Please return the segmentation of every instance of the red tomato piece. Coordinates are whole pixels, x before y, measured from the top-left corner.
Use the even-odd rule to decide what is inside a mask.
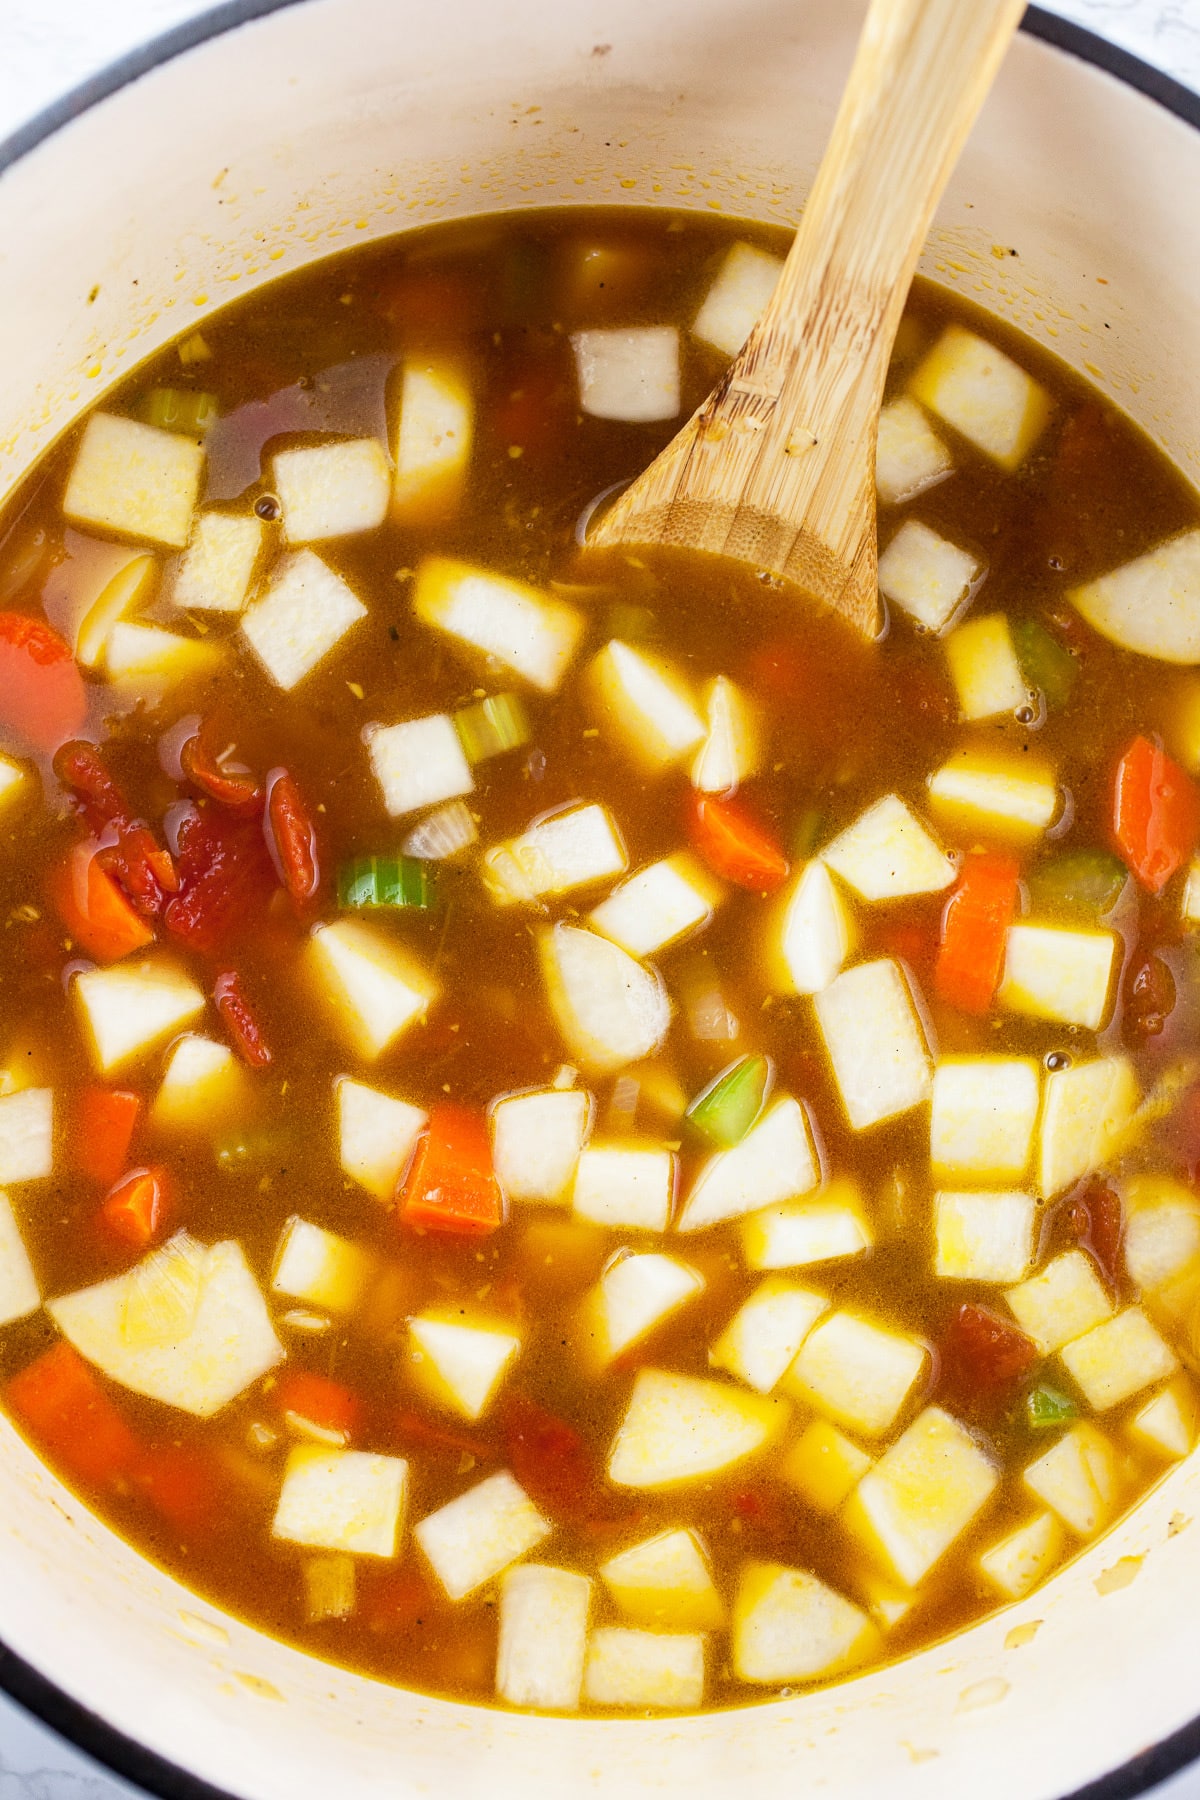
[[[198,733],[185,741],[180,750],[180,764],[188,781],[206,795],[232,811],[246,813],[257,813],[263,801],[263,788],[256,778],[247,771],[227,769],[218,759],[212,747],[210,728],[205,724]]]
[[[1116,1191],[1104,1181],[1095,1178],[1067,1203],[1067,1222],[1072,1235],[1091,1256],[1108,1285],[1115,1290],[1123,1286],[1125,1277],[1122,1250],[1124,1224],[1122,1204]]]
[[[69,646],[47,623],[21,614],[0,611],[0,729],[36,751],[50,753],[80,730],[87,712],[87,691]]]
[[[1113,839],[1115,848],[1140,883],[1152,893],[1159,894],[1171,876],[1191,854],[1200,839],[1200,791],[1182,768],[1157,744],[1142,735],[1135,738],[1117,765],[1113,797]]]
[[[468,1455],[480,1461],[491,1460],[496,1454],[495,1447],[483,1438],[430,1420],[414,1408],[401,1408],[394,1416],[395,1430],[403,1443],[435,1453],[451,1454],[458,1458]]]
[[[141,1448],[135,1435],[87,1362],[63,1339],[21,1371],[7,1384],[7,1405],[43,1449],[75,1478],[96,1485],[109,1485],[127,1478],[137,1463]]]
[[[1122,1026],[1126,1036],[1135,1043],[1160,1035],[1176,1003],[1177,993],[1175,979],[1167,962],[1158,954],[1148,953],[1132,962],[1123,985]]]
[[[1007,932],[1015,913],[1019,884],[1019,866],[1013,858],[993,853],[968,854],[943,911],[939,946],[934,976],[934,988],[941,999],[960,1010],[978,1015],[988,1012],[1003,972]]]
[[[98,837],[107,827],[132,824],[133,814],[97,747],[87,741],[75,740],[62,745],[53,758],[53,769],[61,784],[69,789],[76,806],[82,813],[89,828]]]
[[[969,1411],[997,1412],[1013,1398],[1018,1385],[1040,1358],[1036,1345],[1010,1321],[970,1302],[960,1305],[938,1347],[940,1358],[940,1391]]]
[[[127,1165],[128,1153],[141,1108],[141,1097],[135,1092],[92,1086],[85,1089],[79,1097],[72,1140],[76,1161],[80,1171],[108,1187],[115,1183]]]
[[[501,1419],[506,1457],[514,1475],[533,1501],[557,1519],[581,1518],[604,1510],[604,1484],[602,1467],[576,1428],[519,1392],[510,1394]]]
[[[434,1106],[400,1194],[400,1217],[405,1224],[428,1231],[460,1235],[480,1235],[492,1232],[504,1222],[503,1198],[493,1170],[488,1130],[482,1116],[456,1104],[445,1101]]]
[[[132,1472],[132,1485],[165,1521],[184,1536],[203,1534],[212,1530],[226,1515],[223,1474],[213,1459],[198,1449],[185,1445],[168,1445],[142,1449]]]
[[[239,974],[232,969],[219,974],[214,985],[214,1001],[227,1031],[240,1055],[249,1066],[259,1068],[271,1065],[272,1055],[253,1010],[245,995]]]
[[[136,1248],[144,1248],[158,1236],[173,1210],[173,1198],[168,1172],[160,1166],[135,1169],[120,1180],[107,1195],[100,1209],[100,1222],[109,1235]]]
[[[74,846],[63,863],[50,873],[47,882],[48,896],[72,939],[91,956],[102,962],[113,962],[154,942],[153,927],[134,909],[120,887],[102,865],[99,848],[93,841]]]
[[[261,832],[254,821],[217,813],[213,808],[196,808],[183,819],[178,830],[178,890],[165,909],[164,920],[169,931],[196,950],[212,953],[254,926],[259,920],[274,885],[273,872]]]
[[[298,1368],[288,1368],[280,1375],[273,1396],[281,1412],[295,1414],[319,1429],[353,1436],[361,1423],[362,1404],[358,1396],[345,1384],[323,1374]]]
[[[316,896],[321,881],[315,825],[297,784],[286,769],[275,769],[268,774],[266,831],[267,845],[281,882],[294,901],[303,905]]]
[[[364,1570],[359,1583],[360,1602],[357,1611],[373,1634],[402,1633],[423,1623],[446,1606],[446,1601],[418,1568],[404,1568],[382,1574],[364,1566],[366,1559],[359,1566]]]
[[[704,794],[690,790],[685,814],[688,839],[709,868],[718,876],[750,891],[771,892],[778,888],[789,874],[789,862],[776,840],[739,798]]]
[[[157,917],[178,884],[174,864],[168,852],[158,844],[149,828],[137,819],[97,748],[88,742],[75,741],[62,746],[54,758],[54,769],[100,846],[96,853],[101,866],[122,886],[134,907],[146,917]]]

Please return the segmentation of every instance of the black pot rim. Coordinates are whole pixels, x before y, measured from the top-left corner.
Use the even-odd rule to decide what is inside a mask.
[[[0,1642],[0,1689],[47,1726],[123,1780],[163,1800],[237,1800],[232,1796],[136,1742],[74,1699]],[[0,142],[0,174],[83,113],[151,71],[211,39],[304,0],[225,0],[221,3],[127,53],[56,100]],[[1113,76],[1200,131],[1200,95],[1139,58],[1078,25],[1030,4],[1020,26],[1025,33]],[[1200,1758],[1200,1714],[1188,1724],[1062,1800],[1132,1800]]]

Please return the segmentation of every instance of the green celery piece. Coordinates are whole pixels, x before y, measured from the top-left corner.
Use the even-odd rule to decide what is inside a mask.
[[[1105,916],[1115,905],[1128,879],[1126,867],[1114,854],[1098,848],[1082,848],[1064,852],[1034,868],[1027,877],[1034,912],[1067,913],[1075,917],[1098,918]]]
[[[155,388],[145,398],[142,409],[145,422],[156,427],[191,436],[202,437],[218,416],[218,403],[215,395],[203,391]]]
[[[810,807],[801,815],[793,839],[793,856],[795,860],[807,860],[811,858],[824,833],[824,816],[818,807]]]
[[[1025,617],[1013,621],[1010,628],[1017,657],[1023,677],[1043,693],[1048,712],[1060,711],[1069,701],[1078,671],[1077,660],[1037,618]]]
[[[532,728],[526,707],[518,694],[503,692],[458,710],[454,715],[454,724],[468,762],[473,765],[527,744],[532,736]]]
[[[764,1055],[758,1054],[741,1058],[720,1074],[688,1107],[685,1116],[692,1126],[711,1142],[723,1148],[729,1148],[739,1143],[751,1129],[761,1109],[770,1076],[770,1063]]]
[[[1031,1431],[1040,1431],[1054,1428],[1078,1417],[1079,1407],[1071,1397],[1047,1384],[1042,1384],[1035,1388],[1027,1395],[1025,1404],[1026,1424]]]
[[[353,859],[340,868],[338,874],[338,897],[340,906],[351,909],[390,907],[430,910],[437,902],[435,875],[426,862],[403,856],[368,856]]]

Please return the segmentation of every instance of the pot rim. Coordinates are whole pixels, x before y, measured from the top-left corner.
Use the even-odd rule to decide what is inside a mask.
[[[136,1742],[65,1692],[0,1640],[0,1690],[49,1728],[129,1784],[163,1800],[237,1800],[233,1796]],[[127,52],[50,103],[0,142],[0,175],[78,117],[147,74],[207,41],[306,0],[225,0]],[[1068,19],[1030,3],[1019,27],[1026,34],[1119,80],[1200,132],[1200,94],[1128,51]],[[1062,1800],[1133,1800],[1200,1758],[1200,1713],[1188,1724]]]

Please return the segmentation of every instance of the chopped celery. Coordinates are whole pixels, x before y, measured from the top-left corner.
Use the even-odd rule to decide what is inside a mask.
[[[452,718],[467,760],[473,765],[527,744],[532,734],[532,728],[525,705],[517,693],[503,692],[458,710]]]
[[[761,1110],[771,1075],[771,1064],[765,1056],[757,1054],[741,1058],[720,1074],[688,1107],[685,1116],[692,1126],[711,1142],[725,1148],[734,1146],[745,1137]]]
[[[1067,851],[1034,868],[1027,877],[1034,912],[1063,913],[1078,917],[1099,918],[1111,911],[1125,886],[1127,875],[1126,866],[1114,855],[1097,847]]]
[[[404,856],[368,856],[353,859],[340,868],[338,874],[338,902],[344,908],[359,909],[389,907],[429,910],[436,905],[436,880],[426,862]]]
[[[345,1618],[354,1612],[356,1601],[356,1573],[353,1558],[345,1554],[334,1553],[310,1558],[303,1565],[307,1618],[312,1622]]]
[[[1025,1404],[1026,1424],[1032,1432],[1052,1429],[1077,1417],[1079,1413],[1079,1406],[1071,1397],[1047,1384],[1040,1384],[1027,1395]]]
[[[611,603],[605,614],[604,635],[607,640],[616,639],[626,642],[641,642],[653,637],[656,627],[656,615],[650,607],[621,601]]]
[[[801,816],[794,834],[792,844],[793,860],[800,861],[811,859],[825,831],[825,822],[823,812],[818,807],[809,807]]]
[[[218,403],[215,395],[204,391],[155,388],[145,398],[142,408],[142,418],[150,425],[189,436],[202,437],[218,416]]]
[[[1061,710],[1069,700],[1078,671],[1076,659],[1037,618],[1026,617],[1012,621],[1010,629],[1022,676],[1043,694],[1048,712]]]
[[[456,799],[436,808],[411,830],[403,842],[402,851],[405,856],[427,860],[445,859],[476,842],[479,835],[474,819],[463,801]]]

